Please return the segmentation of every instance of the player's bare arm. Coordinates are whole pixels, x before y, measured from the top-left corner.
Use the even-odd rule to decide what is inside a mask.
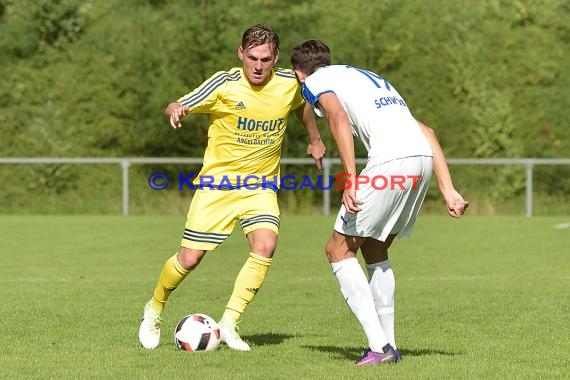
[[[322,160],[326,152],[326,148],[321,139],[319,131],[311,108],[309,104],[305,102],[303,105],[294,110],[297,117],[302,123],[307,133],[309,141],[307,149],[307,154],[313,157],[316,165],[320,171],[322,168]]]
[[[356,179],[356,169],[353,136],[348,117],[336,95],[332,93],[325,93],[320,96],[318,102],[319,109],[324,112],[329,124],[330,131],[335,141],[344,170],[349,176],[349,180],[354,184]],[[356,197],[355,186],[349,186],[343,193],[342,201],[348,211],[352,213],[356,213],[362,209],[358,206],[362,203]]]
[[[172,102],[167,106],[165,110],[165,114],[169,119],[170,124],[172,128],[176,129],[181,127],[181,121],[187,114],[187,108],[178,102]]]
[[[469,202],[464,200],[462,196],[455,190],[444,154],[433,129],[418,121],[418,123],[423,133],[429,141],[433,154],[433,168],[439,189],[446,203],[447,209],[450,216],[458,218],[462,216],[469,205]]]

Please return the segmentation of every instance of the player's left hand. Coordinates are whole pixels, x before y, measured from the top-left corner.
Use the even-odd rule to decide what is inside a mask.
[[[446,204],[449,215],[456,218],[460,218],[465,212],[469,205],[469,202],[464,200],[462,196],[454,189],[447,194],[446,193],[445,200]]]
[[[313,157],[316,165],[319,170],[323,169],[322,168],[322,160],[326,152],[326,148],[324,144],[320,138],[318,140],[309,142],[307,149],[307,154]]]

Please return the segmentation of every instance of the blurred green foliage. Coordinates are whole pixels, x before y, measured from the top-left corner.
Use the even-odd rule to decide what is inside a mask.
[[[324,39],[332,49],[334,63],[347,63],[381,73],[402,93],[415,116],[435,129],[448,157],[568,157],[570,150],[570,130],[567,114],[570,103],[570,3],[566,0],[490,0],[485,2],[441,0],[382,0],[353,3],[337,0],[290,1],[252,0],[245,3],[225,0],[0,0],[0,157],[63,156],[174,156],[201,157],[207,140],[207,116],[191,116],[180,131],[170,130],[162,111],[167,104],[195,87],[214,72],[241,65],[235,51],[247,26],[260,22],[270,24],[281,36],[281,56],[278,66],[289,67],[288,52],[295,43],[308,38]],[[485,170],[455,170],[455,178],[473,193],[485,194],[495,201],[522,195],[524,183],[520,168],[498,167]],[[26,177],[28,185],[12,189],[11,196],[0,194],[4,201],[35,190],[54,195],[76,190],[82,180],[79,167],[31,167],[31,177],[3,168],[10,181]],[[286,157],[305,157],[307,137],[295,117],[291,119],[282,153]],[[556,195],[570,193],[570,185],[555,168],[541,171],[541,188]],[[295,194],[286,197],[295,209],[316,195]],[[331,156],[337,152],[322,121],[318,121]],[[289,174],[304,174],[308,168],[291,166]],[[366,155],[360,147],[359,156]]]

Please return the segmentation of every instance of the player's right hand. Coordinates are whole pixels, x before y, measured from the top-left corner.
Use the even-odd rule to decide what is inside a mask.
[[[343,192],[342,201],[342,202],[348,212],[352,213],[356,213],[362,210],[359,206],[363,203],[357,199],[356,196],[354,188],[348,188]]]
[[[170,111],[170,115],[169,118],[171,127],[175,129],[180,128],[181,128],[181,119],[185,117],[187,113],[187,109],[183,106],[181,104],[181,106],[174,108]]]
[[[316,165],[319,170],[322,170],[322,164],[323,156],[324,158],[326,152],[326,148],[324,144],[320,138],[318,140],[310,142],[308,145],[307,150],[307,154],[313,157]]]

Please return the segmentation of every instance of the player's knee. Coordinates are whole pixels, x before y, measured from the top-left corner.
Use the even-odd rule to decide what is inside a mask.
[[[356,257],[356,252],[353,252],[349,246],[347,245],[345,240],[339,241],[331,237],[325,246],[325,251],[330,263],[335,263],[347,259]]]
[[[330,240],[326,243],[325,247],[325,251],[330,263],[339,261],[342,259],[337,245],[331,240]]]
[[[201,251],[190,249],[183,247],[182,246],[177,257],[180,264],[184,269],[188,270],[192,270],[196,268],[199,264],[203,257],[206,251]]]
[[[276,247],[276,240],[270,239],[258,239],[253,243],[251,248],[253,253],[268,258],[272,257]]]
[[[258,255],[268,258],[272,257],[276,247],[277,243],[277,235],[274,231],[266,229],[259,229],[252,232],[247,235],[249,241],[250,247],[252,252]]]

